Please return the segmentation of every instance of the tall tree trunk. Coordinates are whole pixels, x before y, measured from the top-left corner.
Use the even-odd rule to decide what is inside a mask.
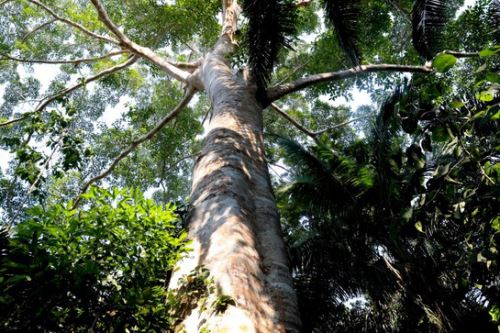
[[[230,296],[235,302],[222,313],[214,313],[214,309],[198,307],[189,314],[182,324],[188,333],[199,332],[204,326],[210,332],[298,332],[300,324],[296,299],[274,198],[264,153],[262,108],[256,100],[254,90],[242,76],[232,73],[224,56],[231,41],[223,36],[212,53],[206,57],[199,76],[212,102],[213,112],[202,151],[195,165],[193,174],[192,197],[193,210],[189,223],[189,234],[192,241],[193,253],[179,265],[180,269],[173,276],[171,286],[177,286],[179,277],[200,266],[207,268],[214,280],[218,294]]]

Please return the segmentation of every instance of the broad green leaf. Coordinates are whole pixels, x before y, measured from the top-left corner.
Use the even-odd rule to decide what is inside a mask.
[[[489,311],[489,313],[493,322],[498,323],[500,320],[500,308],[496,305],[494,305]]]
[[[450,103],[450,105],[451,107],[459,109],[463,107],[464,105],[464,103],[460,101],[456,100],[455,100]]]
[[[490,57],[495,55],[499,53],[500,51],[500,46],[494,46],[480,51],[479,53],[480,57]]]
[[[498,216],[491,221],[491,226],[496,232],[500,232],[500,217]]]
[[[477,94],[476,93],[476,97],[481,101],[485,102],[489,102],[493,101],[494,97],[492,92],[490,91],[483,91]]]
[[[452,55],[448,54],[440,54],[434,58],[432,64],[433,68],[437,71],[441,73],[445,73],[455,65],[457,61],[457,58]]]

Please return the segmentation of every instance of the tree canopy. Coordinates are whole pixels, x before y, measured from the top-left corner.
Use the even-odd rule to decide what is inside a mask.
[[[377,0],[271,1],[243,0],[237,30],[230,33],[233,48],[227,57],[236,77],[251,78],[251,88],[264,111],[265,148],[296,287],[304,332],[494,332],[500,329],[500,278],[498,264],[500,176],[498,132],[500,117],[500,1],[478,0],[466,8],[463,0]],[[0,1],[0,184],[0,326],[4,332],[120,331],[159,332],[172,330],[197,301],[219,313],[235,302],[224,294],[214,300],[207,296],[215,288],[203,267],[187,276],[177,294],[166,287],[176,263],[190,249],[185,230],[191,207],[190,191],[191,171],[202,148],[207,125],[213,113],[208,87],[202,90],[195,76],[224,29],[222,0],[6,0]]]

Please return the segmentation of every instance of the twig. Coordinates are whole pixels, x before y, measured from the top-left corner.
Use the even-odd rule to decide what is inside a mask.
[[[37,177],[31,186],[28,191],[28,195],[32,193],[35,189],[37,184],[40,180],[42,176],[44,171],[48,169],[49,164],[58,148],[63,140],[66,133],[66,130],[64,130],[59,139],[55,145],[51,153],[47,158],[42,167],[42,168],[38,174]]]
[[[93,183],[106,177],[111,173],[121,160],[122,160],[126,157],[133,151],[142,143],[154,137],[161,129],[181,112],[185,106],[189,103],[193,96],[196,91],[194,87],[189,87],[185,95],[178,105],[167,115],[151,130],[146,134],[135,140],[123,151],[115,158],[111,164],[105,171],[98,175],[92,178],[84,184],[78,196],[73,205],[72,209],[75,209],[79,204],[83,195]]]
[[[18,62],[27,63],[55,64],[75,64],[92,62],[100,60],[117,55],[123,54],[129,52],[124,50],[119,51],[113,51],[103,55],[95,57],[90,58],[86,58],[66,60],[51,60],[29,59],[25,59],[16,57],[6,54],[0,54],[0,57],[4,57],[2,58]]]
[[[267,89],[268,103],[270,103],[288,94],[319,83],[351,78],[361,74],[375,72],[399,72],[422,73],[430,73],[433,71],[431,67],[427,66],[415,66],[391,64],[372,64],[368,65],[364,65],[345,70],[316,74],[287,83],[275,86]]]
[[[0,123],[0,127],[2,127],[10,125],[18,122],[23,120],[24,118],[25,120],[26,115],[18,118],[16,118],[12,119],[2,123]]]
[[[308,65],[309,64],[309,60],[308,60],[303,63],[295,67],[291,73],[285,78],[274,84],[275,86],[280,85],[284,83],[289,80],[292,76],[293,75],[295,74],[304,67]]]
[[[344,126],[357,121],[368,118],[368,116],[361,116],[363,117],[354,118],[333,126],[314,132],[314,136],[318,136],[328,131],[337,129]]]
[[[411,15],[411,13],[404,9],[399,2],[396,1],[398,0],[388,0],[388,1],[396,10],[400,12],[405,20],[410,24],[412,24]]]
[[[479,57],[481,53],[477,52],[463,52],[446,50],[442,52],[446,54],[452,55],[458,58],[475,57]]]
[[[490,177],[489,177],[479,161],[476,161],[476,162],[481,173],[485,178],[488,181],[493,185],[497,182]],[[462,148],[471,159],[474,159],[474,157],[465,146],[461,140],[459,141]]]
[[[125,62],[102,71],[95,75],[91,77],[83,79],[78,83],[72,86],[62,90],[54,95],[48,98],[42,103],[32,112],[27,113],[22,116],[18,118],[13,119],[6,122],[0,123],[0,127],[6,126],[23,120],[31,113],[36,113],[41,112],[44,108],[57,99],[64,96],[85,85],[89,83],[97,80],[105,76],[116,72],[120,70],[130,66],[138,60],[138,56],[132,56]]]
[[[191,159],[193,159],[198,156],[199,152],[198,153],[186,155],[187,156],[182,157],[170,165],[169,164],[168,168],[164,168],[163,173],[164,176],[165,174],[165,173],[170,171],[176,167],[182,162]]]
[[[282,109],[274,103],[271,103],[271,107],[280,115],[287,120],[294,126],[305,134],[311,138],[316,141],[318,136],[328,131],[336,129],[344,126],[356,121],[367,118],[367,116],[360,117],[352,119],[346,121],[318,131],[312,131],[308,129],[299,123],[289,115]]]
[[[295,120],[277,105],[275,103],[271,103],[271,107],[280,115],[287,120],[298,129],[313,139],[316,140],[316,136],[314,132],[308,129]]]
[[[48,21],[36,27],[32,30],[27,33],[22,37],[21,42],[23,42],[31,36],[40,30],[53,23],[59,20],[55,18],[53,19]]]
[[[109,37],[100,35],[89,30],[80,24],[59,16],[54,10],[37,0],[27,0],[30,2],[38,6],[47,12],[51,15],[58,20],[67,24],[73,27],[90,36],[100,40],[115,44],[119,44],[117,41]]]
[[[188,83],[191,73],[182,70],[173,65],[150,49],[139,45],[130,40],[111,20],[106,10],[100,0],[90,0],[96,9],[100,20],[119,40],[120,45],[130,50],[136,54],[148,60],[162,69],[169,75],[182,82]]]

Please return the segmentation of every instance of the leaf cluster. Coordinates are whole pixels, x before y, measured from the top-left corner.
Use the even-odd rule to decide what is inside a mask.
[[[495,86],[496,76],[478,71],[475,75],[475,87],[461,87],[454,91],[440,73],[438,78],[416,77],[408,84],[396,90],[381,106],[368,137],[340,144],[325,136],[308,149],[289,139],[279,139],[291,171],[292,182],[283,186],[279,192],[279,203],[287,232],[305,330],[314,332],[339,331],[469,332],[479,328],[485,332],[494,332],[498,323],[494,316],[500,291],[498,283],[498,245],[500,233],[498,228],[499,166],[498,117],[500,109],[497,92],[489,98],[471,92]],[[354,299],[363,300],[352,306],[345,306]]]
[[[120,331],[141,332],[164,331],[173,321],[166,304],[168,280],[173,266],[187,249],[186,235],[179,226],[174,204],[162,207],[143,197],[139,190],[106,190],[92,188],[85,196],[84,208],[73,210],[69,206],[55,205],[45,209],[39,206],[31,209],[27,218],[18,224],[8,233],[2,227],[0,267],[0,327],[3,332],[76,332],[92,330],[99,331]]]

